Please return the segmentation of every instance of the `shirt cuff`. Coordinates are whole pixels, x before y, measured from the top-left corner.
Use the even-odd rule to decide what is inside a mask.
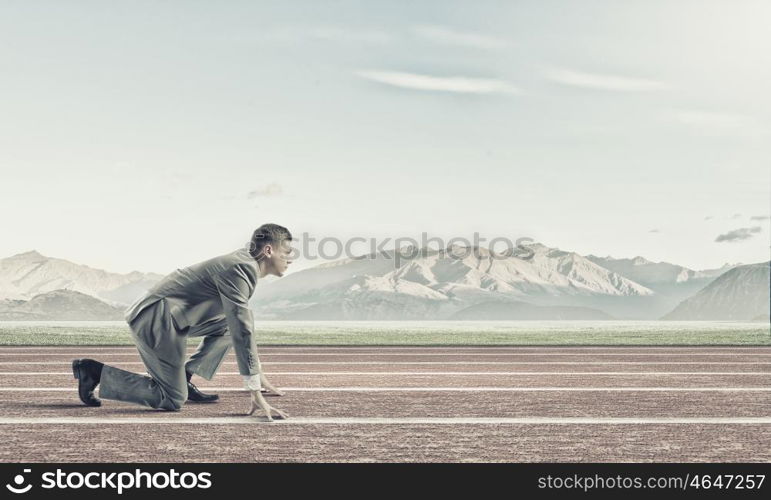
[[[246,389],[254,391],[259,391],[262,389],[261,382],[259,373],[254,375],[244,375],[243,377],[244,381],[244,385]]]

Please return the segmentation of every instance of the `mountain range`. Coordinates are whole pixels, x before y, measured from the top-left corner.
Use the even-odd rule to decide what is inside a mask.
[[[35,250],[0,259],[0,299],[28,300],[40,294],[62,289],[80,292],[117,305],[129,304],[162,277],[161,275],[136,271],[126,274],[113,273],[84,265],[76,264],[66,260],[44,256]]]
[[[768,314],[768,287],[763,297],[761,288],[763,264],[755,264],[752,272],[741,271],[745,266],[727,264],[718,269],[696,271],[674,264],[648,261],[642,257],[623,259],[579,254],[535,243],[526,246],[532,257],[495,254],[484,248],[413,249],[414,257],[395,260],[393,250],[321,264],[274,280],[263,280],[250,301],[257,319],[362,319],[369,320],[418,319],[655,319],[700,319],[711,306],[698,306],[708,295],[700,295],[716,278],[725,276],[723,285],[708,297],[726,305],[715,313],[716,319],[756,319]],[[111,319],[159,279],[161,275],[137,272],[117,274],[42,255],[32,250],[0,260],[0,319],[74,318],[64,310],[67,296],[78,316],[88,319]],[[758,305],[746,308],[728,306],[736,300],[748,302],[747,295],[758,298],[748,301]],[[106,303],[107,309],[88,303],[84,295]],[[751,279],[751,290],[742,284]],[[96,312],[90,316],[84,311],[89,308]],[[57,295],[46,295],[64,289]]]
[[[265,286],[257,286],[253,300],[256,316],[268,319],[542,319],[658,319],[733,265],[714,270],[697,271],[666,263],[653,263],[642,258],[618,259],[587,256],[534,243],[525,246],[533,256],[528,260],[520,256],[492,254],[485,248],[426,249],[402,251],[402,255],[417,255],[397,263],[391,251],[323,264],[288,275]]]
[[[539,299],[558,298],[567,306],[572,298],[595,295],[621,297],[653,295],[653,291],[600,266],[577,254],[547,247],[538,243],[527,246],[532,252],[532,258],[526,260],[517,256],[494,255],[484,248],[421,249],[417,252],[404,249],[401,255],[418,254],[413,258],[395,261],[393,250],[319,265],[287,276],[264,287],[257,287],[253,298],[257,317],[281,319],[332,319],[336,318],[376,320],[385,319],[445,319],[461,313],[464,309],[484,303],[526,302],[537,306]]]

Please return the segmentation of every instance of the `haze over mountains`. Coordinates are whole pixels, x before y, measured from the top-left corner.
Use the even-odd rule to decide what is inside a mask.
[[[762,290],[762,268],[768,274],[768,264],[756,264],[751,272],[736,272],[725,278],[732,286],[724,285],[710,292],[711,301],[724,305],[720,307],[695,305],[705,301],[696,294],[737,265],[726,265],[719,269],[696,271],[675,264],[651,262],[641,257],[626,259],[582,255],[534,243],[527,246],[534,254],[530,259],[492,254],[486,249],[423,249],[413,258],[401,258],[397,267],[392,251],[322,264],[258,285],[251,302],[257,319],[365,319],[369,320],[418,319],[657,319],[665,315],[667,319],[701,319],[705,310],[713,311],[711,319],[751,320],[768,313],[768,287]],[[162,276],[138,272],[117,274],[45,256],[32,251],[0,260],[0,319],[121,319],[120,312]],[[108,303],[103,308],[99,302],[89,304],[88,296]],[[61,289],[68,290],[45,297],[39,295]],[[750,305],[744,308],[731,305],[738,300]],[[688,306],[678,305],[692,298]]]

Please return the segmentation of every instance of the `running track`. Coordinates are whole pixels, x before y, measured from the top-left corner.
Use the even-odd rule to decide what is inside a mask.
[[[70,367],[71,358],[90,357],[133,371],[144,371],[134,347],[0,347],[0,462],[32,462],[416,461],[681,462],[771,462],[771,347],[261,347],[262,365],[273,383],[286,390],[287,395],[268,399],[292,418],[267,424],[262,418],[246,417],[249,401],[231,353],[214,380],[193,379],[202,390],[219,392],[220,403],[203,405],[188,404],[179,412],[163,412],[108,400],[98,409],[80,405]]]

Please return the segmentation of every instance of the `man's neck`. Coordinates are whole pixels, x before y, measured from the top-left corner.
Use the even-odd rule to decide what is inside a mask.
[[[266,276],[268,271],[266,263],[264,260],[260,260],[254,259],[257,261],[257,265],[259,270],[259,277],[262,278]]]

